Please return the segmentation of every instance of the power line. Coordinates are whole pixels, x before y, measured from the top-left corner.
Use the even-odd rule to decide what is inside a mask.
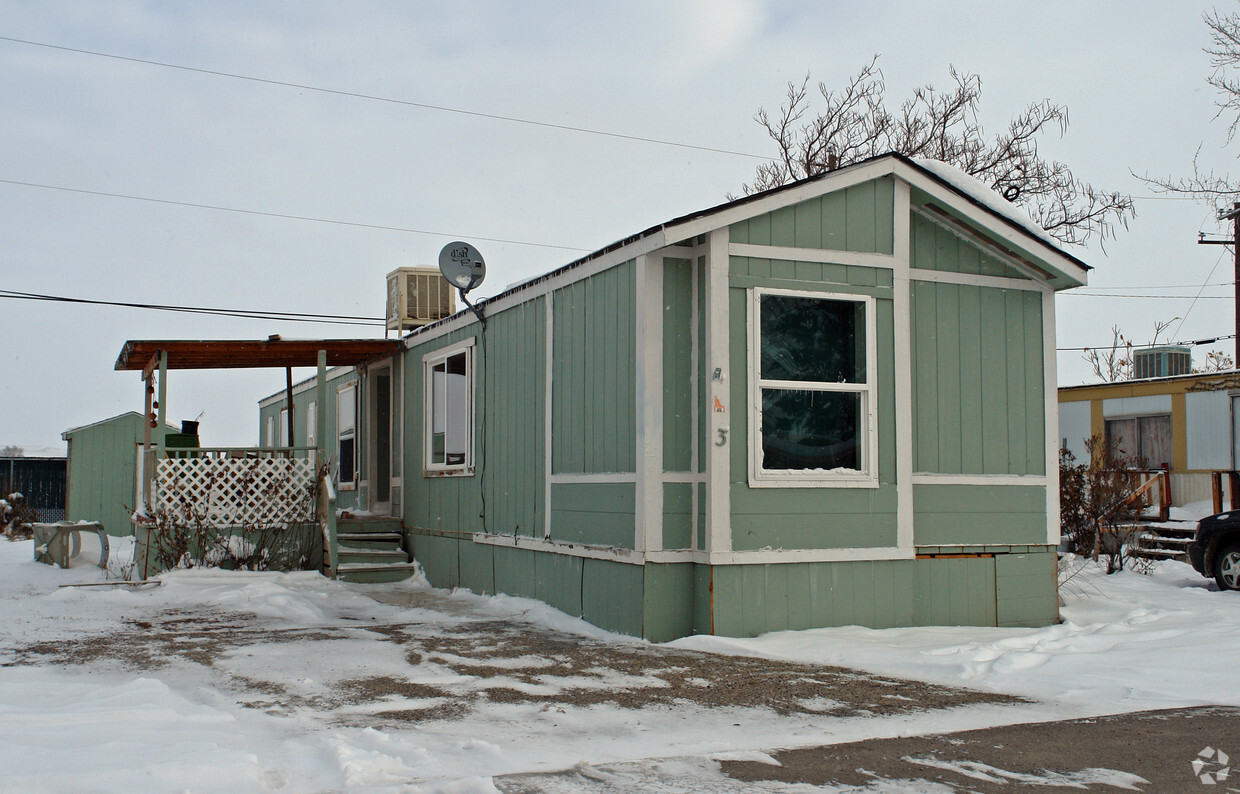
[[[1080,346],[1060,347],[1056,348],[1057,352],[1082,352],[1096,350],[1107,350],[1131,347],[1135,350],[1146,348],[1168,346],[1201,346],[1220,342],[1236,338],[1235,333],[1205,339],[1186,341],[1167,342],[1155,344],[1138,344],[1116,343],[1094,346]]]
[[[4,36],[0,36],[0,40],[32,46],[213,76],[386,103],[546,128],[680,148],[764,160],[775,159],[767,156],[719,148],[696,145],[682,142],[547,122],[531,119],[483,112],[362,93],[207,69],[40,42]]]
[[[419,229],[357,222],[231,207],[94,190],[0,178],[0,183],[25,187],[169,205],[259,216],[396,232],[451,238],[463,238],[482,241],[589,253],[590,249],[552,244],[461,234],[448,233]]]
[[[97,300],[6,290],[0,289],[0,299],[58,302],[139,309],[233,317],[245,319],[273,320],[291,322],[304,322],[324,324],[355,325],[384,325],[386,321],[382,318],[348,315],[338,315],[204,307]]]
[[[1222,296],[1200,295],[1195,296],[1185,295],[1165,295],[1143,294],[1126,294],[1079,292],[1069,292],[1063,294],[1067,296],[1119,298],[1159,299],[1176,300],[1182,300],[1192,298],[1196,300],[1211,299],[1218,299],[1233,300],[1234,296]]]

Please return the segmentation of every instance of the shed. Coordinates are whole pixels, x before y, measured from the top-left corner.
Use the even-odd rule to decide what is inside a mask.
[[[369,424],[361,443],[382,450],[370,434],[390,437],[388,452],[362,456],[360,477],[374,479],[381,463],[404,492],[400,502],[361,501],[398,515],[415,556],[434,585],[535,597],[608,629],[660,640],[696,633],[749,636],[772,630],[855,624],[876,627],[940,624],[1040,626],[1057,620],[1056,546],[1059,542],[1054,292],[1085,283],[1088,268],[986,187],[948,166],[887,155],[659,224],[479,303],[486,320],[465,311],[409,333],[399,354],[360,370],[362,392],[374,392],[370,372],[388,373],[388,401],[362,399],[363,406],[395,405],[396,420]]]
[[[61,434],[67,445],[67,500],[65,519],[72,521],[84,520],[101,522],[109,534],[115,536],[133,535],[132,515],[140,499],[141,446],[144,438],[145,420],[140,413],[132,411],[86,425],[73,428]],[[176,432],[170,426],[164,432]]]

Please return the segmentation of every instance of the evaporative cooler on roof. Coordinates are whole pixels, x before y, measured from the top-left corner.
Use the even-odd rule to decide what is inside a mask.
[[[389,273],[387,277],[387,294],[386,329],[399,331],[422,326],[455,314],[455,300],[452,287],[443,280],[437,268],[423,267],[403,267]]]
[[[1191,351],[1190,347],[1174,346],[1161,346],[1135,350],[1133,354],[1133,379],[1140,379],[1186,375],[1191,373]]]

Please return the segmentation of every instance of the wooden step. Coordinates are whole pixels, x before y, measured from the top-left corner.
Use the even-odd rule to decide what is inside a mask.
[[[1174,560],[1187,561],[1188,557],[1186,552],[1168,549],[1156,549],[1139,547],[1132,549],[1129,553],[1131,556],[1157,560],[1165,560],[1169,559]]]
[[[403,563],[376,564],[372,563],[342,564],[337,567],[338,577],[345,581],[357,583],[378,583],[399,581],[410,578],[418,570],[417,563],[407,562]]]
[[[370,564],[407,563],[409,559],[407,553],[402,549],[369,549],[353,548],[346,546],[338,546],[338,564],[343,565],[358,563]]]
[[[342,545],[352,545],[358,547],[372,547],[376,545],[388,546],[395,545],[400,546],[404,536],[397,533],[372,532],[370,533],[359,533],[337,534],[337,544]]]

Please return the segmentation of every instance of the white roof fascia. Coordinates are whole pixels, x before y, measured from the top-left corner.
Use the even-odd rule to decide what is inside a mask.
[[[716,212],[666,228],[667,238],[673,242],[696,237],[712,230],[805,201],[815,197],[876,179],[893,173],[899,161],[892,157],[879,159],[859,166],[847,167],[824,175],[796,187],[780,190],[768,196],[734,206],[728,206]]]
[[[1081,286],[1087,282],[1088,270],[1073,261],[1061,251],[1029,233],[1016,229],[1004,221],[999,221],[989,212],[980,208],[954,191],[927,176],[924,171],[899,161],[892,161],[896,164],[895,175],[917,188],[933,196],[954,212],[973,223],[985,228],[1016,248],[1045,263],[1068,278],[1080,282]]]
[[[647,254],[669,245],[665,228],[658,228],[650,233],[624,245],[556,275],[544,274],[522,283],[540,282],[523,289],[518,286],[515,292],[483,306],[486,315],[490,316],[553,291],[566,285],[589,277],[642,255]],[[404,346],[408,350],[478,321],[467,308],[450,318],[437,322],[433,329],[421,333],[415,332],[404,339]]]

